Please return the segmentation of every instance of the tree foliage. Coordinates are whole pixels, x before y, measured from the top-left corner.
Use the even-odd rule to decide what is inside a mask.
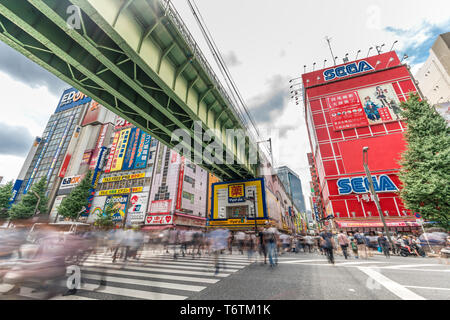
[[[403,186],[400,193],[402,199],[407,209],[421,214],[425,220],[434,221],[443,228],[449,231],[450,201],[450,190],[449,186],[450,176],[450,130],[444,118],[431,106],[425,101],[421,101],[418,95],[410,95],[408,101],[402,103],[402,113],[407,125],[405,137],[408,147],[402,155],[400,175],[399,176]]]
[[[71,192],[68,196],[63,199],[57,210],[58,214],[66,218],[76,219],[83,207],[87,208],[88,202],[89,193],[91,186],[92,173],[89,170],[83,179]]]
[[[113,227],[114,223],[112,219],[114,213],[115,214],[117,210],[114,208],[114,204],[111,202],[105,206],[104,211],[97,214],[97,218],[94,224],[94,225],[103,228]]]
[[[11,207],[10,214],[10,218],[14,220],[17,219],[27,219],[33,216],[35,213],[36,206],[38,202],[38,198],[35,194],[36,192],[40,198],[38,209],[40,214],[48,214],[48,197],[46,196],[47,186],[47,182],[44,176],[41,180],[31,186],[30,190],[24,195],[19,203],[15,204]]]
[[[12,181],[2,186],[0,186],[0,219],[5,219],[9,217],[8,209],[9,207],[9,203],[12,193],[13,188],[13,184]]]

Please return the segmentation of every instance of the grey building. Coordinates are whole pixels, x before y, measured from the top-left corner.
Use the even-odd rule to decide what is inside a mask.
[[[305,213],[306,211],[305,202],[302,189],[301,181],[298,175],[285,165],[276,169],[278,177],[279,177],[289,195],[290,195],[293,201],[295,206],[300,212]]]

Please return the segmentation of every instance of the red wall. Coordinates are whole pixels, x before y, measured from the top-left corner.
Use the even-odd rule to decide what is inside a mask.
[[[372,217],[378,216],[374,201],[357,200],[357,194],[344,195],[338,195],[336,182],[339,178],[364,175],[362,163],[362,147],[369,146],[369,168],[374,175],[387,174],[399,188],[400,183],[396,174],[399,169],[398,161],[406,146],[403,137],[405,129],[405,124],[399,120],[343,130],[335,131],[331,122],[330,109],[327,104],[326,97],[349,91],[361,89],[383,84],[391,84],[399,100],[403,102],[407,99],[409,92],[417,92],[406,66],[401,65],[394,51],[383,54],[364,59],[374,67],[377,61],[381,61],[375,72],[371,71],[342,79],[331,81],[327,84],[323,79],[324,69],[302,75],[306,96],[307,125],[312,127],[315,137],[310,137],[311,149],[313,151],[320,182],[323,190],[322,196],[325,206],[331,200],[334,213],[340,212],[340,217],[349,218],[353,217],[351,213],[355,211],[355,217],[368,217],[368,211],[372,211]],[[403,216],[404,207],[396,193],[379,193],[382,211],[389,211],[389,216]],[[392,56],[393,60],[389,65],[389,69],[382,70]]]

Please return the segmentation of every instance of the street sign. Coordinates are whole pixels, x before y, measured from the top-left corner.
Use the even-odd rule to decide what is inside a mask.
[[[421,217],[420,213],[415,213],[415,217],[418,219],[422,218]]]

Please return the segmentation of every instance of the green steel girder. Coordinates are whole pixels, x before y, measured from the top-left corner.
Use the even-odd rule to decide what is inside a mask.
[[[23,10],[23,3],[11,5],[14,1],[0,0],[0,39],[73,86],[79,89],[129,121],[136,124],[142,129],[150,132],[159,140],[170,147],[174,147],[170,140],[172,127],[188,128],[190,123],[199,119],[186,111],[189,107],[180,107],[180,98],[162,86],[160,78],[150,77],[141,68],[142,61],[134,60],[126,49],[119,46],[111,39],[107,39],[106,43],[91,39],[88,34],[89,25],[83,22],[82,34],[78,31],[69,29],[64,19],[57,12],[57,8],[50,7],[68,1],[50,0],[44,1],[30,0],[29,2],[52,21],[46,21],[33,10]],[[255,166],[251,169],[241,165],[232,165],[227,168],[204,164],[204,168],[212,172],[223,179],[238,178],[249,178],[254,176]],[[219,102],[215,101],[207,109],[207,123],[209,120],[209,112]],[[177,78],[189,64],[178,66]],[[160,20],[152,28],[148,28],[144,37],[149,37]],[[231,121],[234,127],[233,120],[228,116],[222,127]],[[190,90],[199,79],[198,73],[195,81],[191,82]],[[214,122],[216,123],[224,113],[224,108]],[[75,41],[67,41],[67,34]],[[180,120],[174,115],[182,116],[185,120]],[[168,91],[172,95],[165,95]],[[203,149],[207,145],[202,143]],[[55,29],[54,24],[60,27]]]
[[[77,0],[72,0],[72,2],[80,6],[81,8],[95,19],[97,24],[116,41],[122,49],[122,50],[127,51],[128,56],[133,56],[133,60],[141,63],[146,72],[151,75],[151,74],[156,75],[141,58],[131,47],[106,20],[106,19],[98,14],[96,10],[92,4],[95,1]],[[205,72],[202,72],[201,66],[197,64],[197,73],[203,74],[202,79],[207,78]],[[140,3],[147,2],[142,0],[136,0],[130,7],[130,11],[136,3]],[[168,86],[162,81],[157,76],[154,81],[161,81],[160,85],[163,87]],[[143,10],[135,10],[134,14],[142,14]],[[171,26],[170,22],[163,25],[167,28]],[[256,166],[252,166],[252,172],[256,172]],[[149,12],[158,18],[159,18],[157,14],[153,12]],[[167,93],[170,95],[175,93],[169,90]],[[165,46],[173,42],[173,40],[169,40],[172,42],[166,42]],[[188,107],[185,111],[192,112]],[[191,115],[195,118],[198,116],[195,114]],[[180,46],[180,41],[177,41],[177,45]],[[175,99],[179,99],[176,95],[175,95]],[[112,2],[114,1],[108,1],[108,4]],[[183,103],[179,104],[184,107]],[[100,3],[96,0],[95,3]],[[171,32],[177,32],[176,30]],[[186,56],[190,56],[187,53]],[[236,123],[240,123],[237,120]]]

